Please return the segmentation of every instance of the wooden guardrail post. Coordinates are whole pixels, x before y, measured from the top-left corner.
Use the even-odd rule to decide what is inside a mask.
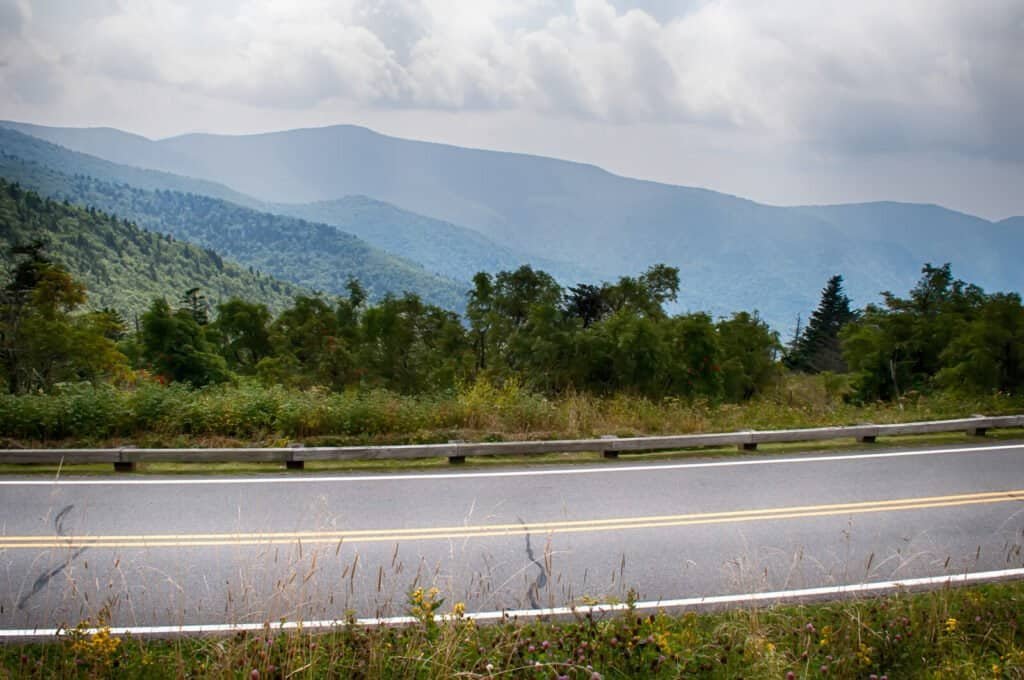
[[[136,463],[133,461],[127,461],[123,460],[123,451],[138,448],[134,446],[125,446],[120,448],[119,453],[119,460],[114,462],[114,468],[115,472],[136,472]]]
[[[610,449],[606,449],[602,451],[603,457],[607,459],[617,459],[619,456],[619,451]],[[617,440],[619,436],[615,435],[601,435],[599,439],[606,440]]]
[[[967,436],[982,437],[986,436],[988,427],[984,424],[973,427],[969,427],[967,430]],[[972,416],[975,418],[982,419],[986,418],[984,415],[976,414]]]
[[[758,443],[753,440],[753,430],[744,431],[749,435],[748,441],[741,442],[737,445],[737,449],[741,451],[756,451],[758,447]]]
[[[876,443],[877,434],[862,434],[856,437],[856,441],[859,443]],[[871,425],[869,422],[864,425]]]
[[[463,455],[456,455],[458,454],[448,456],[448,462],[451,464],[464,464],[467,458]],[[466,440],[457,439],[455,440],[448,440],[448,444],[452,445],[457,453],[458,450],[458,445],[465,443]]]
[[[294,443],[290,445],[293,453],[291,457],[285,461],[287,471],[288,470],[304,470],[304,460],[294,460],[294,450],[305,448],[303,443]]]

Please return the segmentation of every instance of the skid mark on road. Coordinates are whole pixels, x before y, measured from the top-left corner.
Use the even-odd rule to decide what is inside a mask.
[[[539,572],[537,577],[533,583],[528,586],[527,593],[531,607],[536,608],[540,607],[538,598],[542,588],[546,587],[547,581],[547,574],[544,565],[536,559],[533,550],[531,540],[531,534],[525,521],[520,518],[518,519],[526,531],[525,536],[526,550],[527,556],[531,563],[537,567]]]
[[[53,569],[40,575],[34,582],[30,591],[20,599],[17,606],[18,610],[24,610],[29,600],[43,590],[53,578],[61,573],[75,560],[87,550],[89,546],[83,546],[76,550]],[[59,537],[64,535],[64,521],[67,516],[74,508],[74,504],[70,504],[61,509],[54,519],[55,534]]]

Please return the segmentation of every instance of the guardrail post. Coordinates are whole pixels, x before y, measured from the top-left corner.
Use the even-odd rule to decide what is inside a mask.
[[[876,439],[877,435],[873,434],[864,434],[855,438],[858,443],[876,443]],[[873,425],[869,423],[865,423],[865,425]]]
[[[741,451],[756,451],[758,447],[758,443],[753,440],[752,436],[754,432],[753,430],[745,431],[751,435],[749,441],[739,443],[736,448]]]
[[[304,460],[295,460],[290,456],[289,459],[285,461],[287,470],[304,470]],[[303,443],[294,443],[289,446],[293,452],[292,457],[295,450],[304,448]]]
[[[447,457],[450,464],[464,464],[466,461],[466,457],[463,455],[452,455]],[[465,443],[465,440],[458,439],[456,440],[448,440],[448,444],[450,444],[454,446],[457,453],[459,444]]]
[[[603,457],[607,459],[617,459],[619,456],[619,452],[615,450],[606,449],[602,451]],[[618,439],[618,436],[614,435],[601,435],[600,438],[604,440],[614,440]]]
[[[982,437],[986,436],[988,427],[984,426],[979,426],[977,427],[969,427],[967,430],[967,435],[969,436]],[[984,415],[976,414],[973,417],[981,419],[986,417]]]
[[[114,468],[115,472],[136,472],[136,463],[132,461],[119,460],[114,462]],[[132,446],[120,447],[119,454],[119,458],[123,458],[123,452],[127,449],[133,449],[138,447]]]

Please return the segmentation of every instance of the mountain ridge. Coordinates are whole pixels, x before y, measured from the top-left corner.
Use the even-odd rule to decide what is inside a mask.
[[[289,306],[296,295],[312,295],[308,289],[247,270],[206,248],[173,239],[164,234],[142,229],[136,224],[93,208],[64,204],[51,199],[31,199],[36,193],[0,178],[0,261],[9,262],[8,248],[42,238],[47,245],[47,254],[57,260],[86,285],[90,309],[113,308],[127,317],[144,313],[155,297],[169,298],[174,303],[188,289],[199,286],[212,305],[236,296],[265,304],[276,314]]]
[[[464,305],[464,293],[468,285],[431,274],[414,263],[407,263],[373,248],[356,237],[327,225],[313,223],[297,218],[261,212],[214,197],[165,189],[145,190],[126,183],[114,183],[88,175],[69,176],[52,167],[15,156],[0,147],[0,174],[50,198],[68,200],[83,206],[93,206],[121,217],[128,217],[154,232],[171,233],[176,237],[216,251],[223,256],[307,288],[338,294],[343,293],[349,277],[358,278],[376,301],[388,292],[399,295],[407,290],[419,293],[426,301],[458,310]],[[302,244],[315,244],[311,255],[301,249]]]
[[[187,134],[147,145],[147,158],[167,168],[184,162],[186,175],[217,182],[266,202],[308,203],[361,194],[410,212],[477,231],[496,243],[530,257],[572,262],[605,280],[636,273],[657,262],[680,267],[682,282],[680,309],[706,310],[718,316],[742,309],[757,309],[778,329],[790,326],[798,313],[806,315],[814,308],[821,287],[832,274],[844,274],[848,293],[859,305],[878,299],[879,291],[909,289],[924,263],[952,263],[956,275],[991,290],[1020,290],[1024,281],[1011,254],[1024,249],[1022,232],[940,206],[892,201],[814,206],[772,206],[710,190],[622,177],[592,165],[509,152],[494,152],[396,138],[349,125],[247,135]],[[46,134],[91,138],[77,143],[102,147],[102,141],[81,130]]]

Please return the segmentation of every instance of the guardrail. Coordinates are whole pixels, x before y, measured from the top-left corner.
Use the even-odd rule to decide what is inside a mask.
[[[116,471],[134,471],[139,462],[261,462],[284,463],[288,469],[302,469],[306,461],[376,460],[447,457],[451,463],[463,463],[467,456],[520,455],[601,451],[606,458],[616,458],[620,454],[734,445],[742,450],[753,451],[762,443],[805,442],[850,438],[860,442],[875,442],[878,437],[926,434],[963,431],[972,436],[984,436],[989,429],[1024,427],[1024,415],[994,417],[982,416],[950,420],[877,425],[869,424],[837,427],[660,436],[628,437],[605,436],[590,439],[499,442],[473,442],[453,441],[443,444],[382,446],[314,447],[296,445],[285,448],[188,448],[146,449],[131,447],[100,449],[0,449],[0,464],[37,464],[112,463]]]

